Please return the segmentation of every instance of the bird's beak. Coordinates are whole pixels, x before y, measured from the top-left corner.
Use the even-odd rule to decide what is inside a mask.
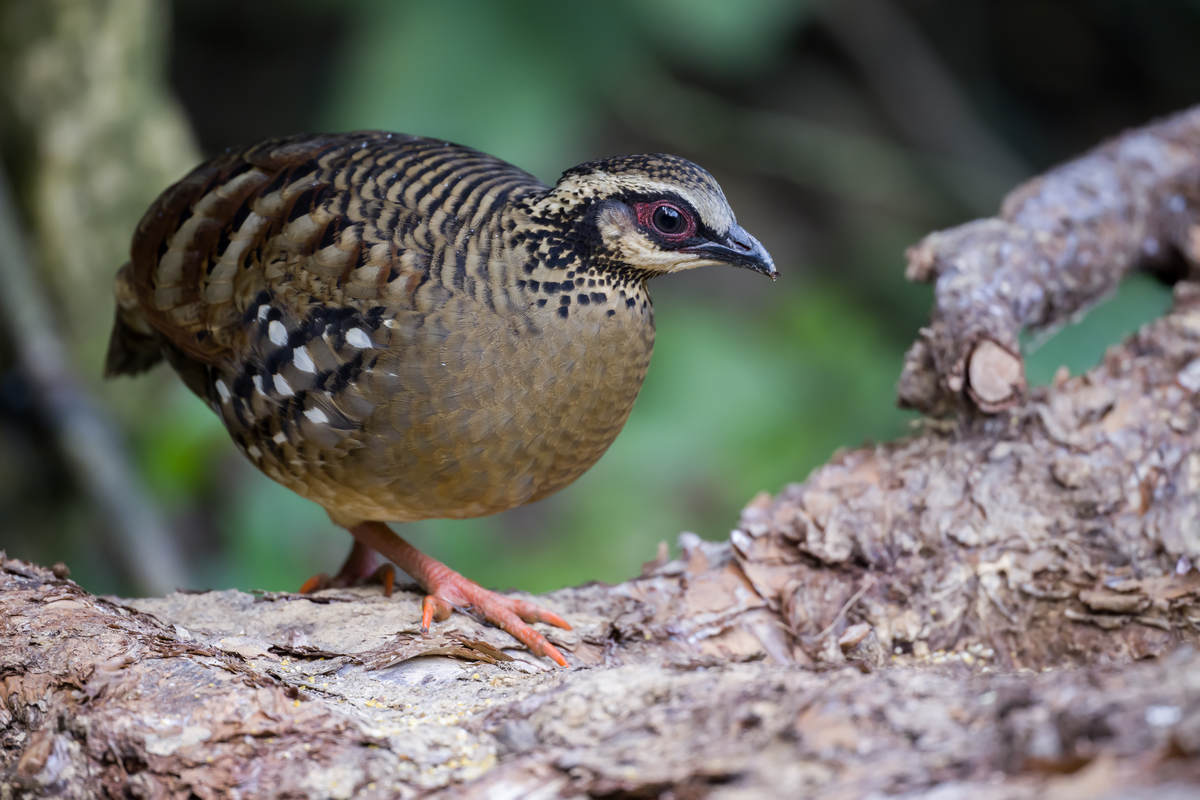
[[[750,269],[768,276],[774,281],[778,274],[771,257],[761,243],[741,227],[735,224],[722,242],[709,242],[682,249],[712,260]]]

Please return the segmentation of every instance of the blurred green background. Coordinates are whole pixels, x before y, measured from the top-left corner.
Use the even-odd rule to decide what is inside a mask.
[[[894,385],[904,351],[926,316],[930,290],[903,282],[903,250],[927,232],[995,212],[1004,193],[1026,178],[1122,129],[1195,102],[1200,88],[1200,3],[893,0],[590,3],[349,0],[43,0],[0,0],[0,150],[34,273],[81,383],[111,418],[148,494],[165,518],[164,547],[182,563],[187,588],[295,589],[312,572],[335,569],[351,541],[314,506],[260,476],[237,454],[213,415],[166,370],[105,384],[98,379],[111,316],[111,280],[141,212],[166,185],[221,148],[299,131],[383,128],[456,140],[506,158],[550,182],[575,162],[623,152],[676,152],[707,166],[721,181],[741,223],[771,249],[782,276],[775,285],[740,270],[691,273],[655,283],[658,352],[628,426],[601,462],[570,488],[540,503],[488,519],[410,524],[401,531],[421,548],[488,586],[542,590],[591,580],[624,580],[682,529],[724,538],[749,497],[802,479],[837,449],[903,436],[910,417],[894,407]],[[21,330],[0,326],[0,548],[43,563],[64,560],[82,585],[99,592],[137,593],[152,585],[87,492],[89,479],[70,467],[70,447],[16,358]],[[1168,291],[1147,279],[1132,279],[1113,302],[1039,349],[1029,366],[1032,380],[1044,383],[1062,363],[1076,373],[1095,363],[1106,345],[1168,306]]]

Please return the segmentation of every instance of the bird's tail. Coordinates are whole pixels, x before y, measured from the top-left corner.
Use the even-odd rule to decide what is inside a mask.
[[[130,279],[131,265],[126,263],[118,273],[115,286],[116,308],[115,318],[107,352],[104,371],[105,377],[140,373],[150,368],[163,358],[160,340],[142,313]]]

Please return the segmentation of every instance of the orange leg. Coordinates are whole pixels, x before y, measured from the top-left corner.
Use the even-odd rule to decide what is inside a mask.
[[[561,666],[568,666],[565,658],[546,638],[526,623],[543,622],[568,630],[572,627],[559,616],[525,600],[508,597],[486,589],[418,550],[382,523],[373,521],[361,523],[347,529],[355,537],[356,545],[381,553],[418,582],[427,591],[422,610],[422,630],[427,632],[434,619],[441,621],[448,617],[454,608],[476,611],[486,620],[507,632],[531,650],[535,655],[548,657]]]
[[[322,573],[309,578],[300,588],[300,593],[306,594],[328,588],[339,588],[371,582],[377,582],[383,585],[385,595],[390,597],[393,591],[396,573],[390,564],[380,562],[377,553],[369,547],[355,540],[351,550],[342,566],[334,576]]]

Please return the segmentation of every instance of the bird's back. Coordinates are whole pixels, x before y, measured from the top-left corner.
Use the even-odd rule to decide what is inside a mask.
[[[164,354],[190,387],[219,413],[237,444],[262,471],[346,520],[476,516],[527,502],[567,484],[598,458],[623,424],[643,379],[654,331],[643,289],[575,308],[569,318],[528,291],[522,248],[512,246],[516,223],[504,210],[547,189],[532,176],[491,156],[445,142],[377,132],[281,139],[222,156],[202,165],[163,194],[143,218],[134,237],[131,262],[118,274],[118,316],[106,365],[110,374],[142,370]]]
[[[395,309],[421,309],[417,289],[431,280],[461,289],[465,274],[440,275],[461,237],[513,197],[546,189],[531,175],[490,155],[441,141],[379,131],[273,140],[209,160],[164,192],[142,217],[133,240],[130,265],[122,272],[122,301],[136,300],[136,307],[171,344],[197,359],[215,361],[239,351],[246,328],[244,314],[265,287],[276,293],[298,314],[305,304],[359,309],[366,314],[382,302]]]

